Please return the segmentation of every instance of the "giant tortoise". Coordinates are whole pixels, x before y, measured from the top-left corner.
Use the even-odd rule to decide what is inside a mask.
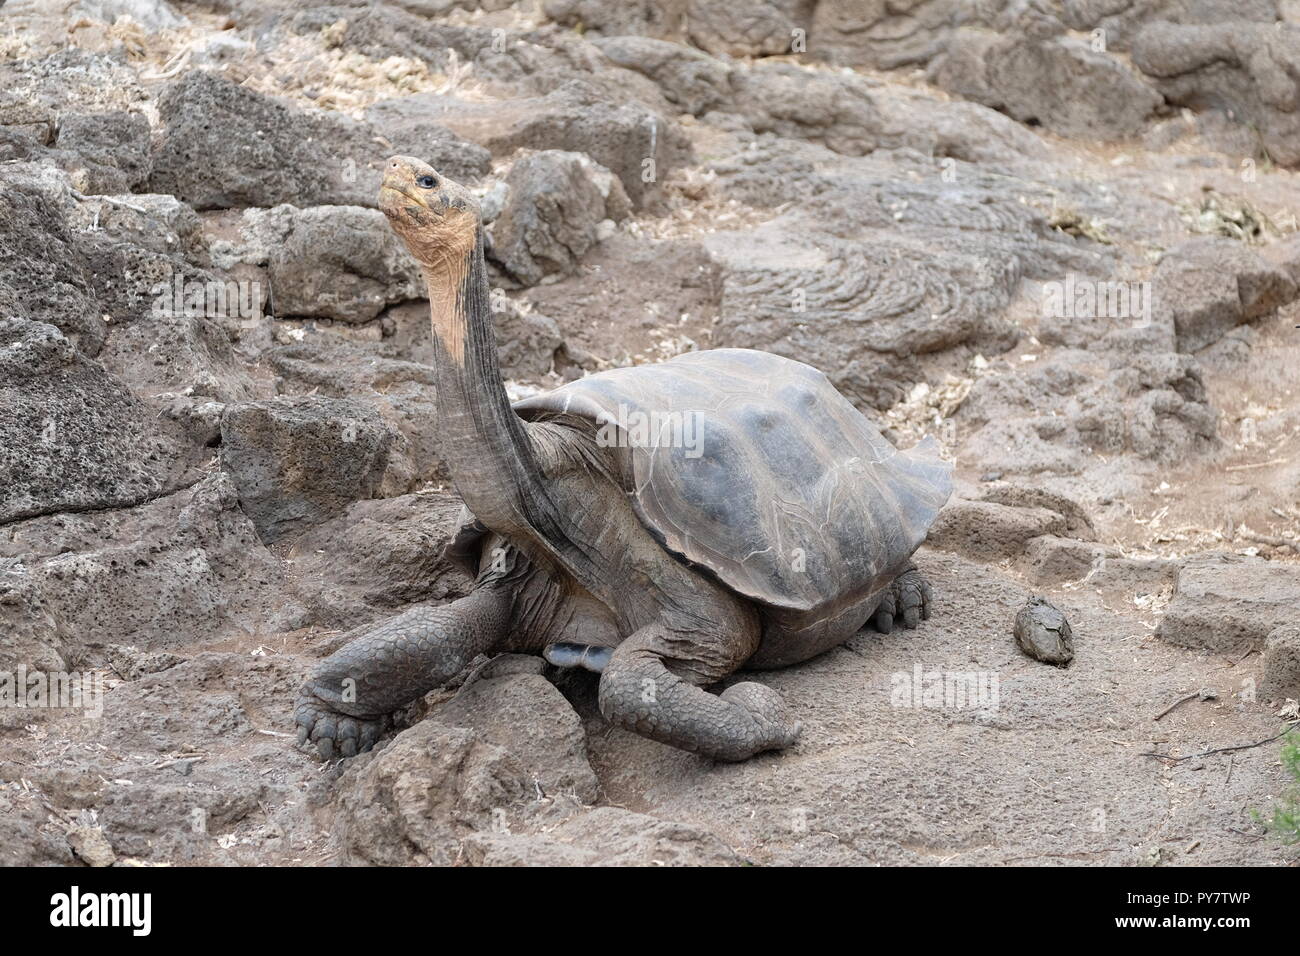
[[[390,714],[459,674],[479,654],[508,651],[540,654],[555,665],[584,667],[599,673],[598,702],[605,718],[644,736],[719,760],[739,760],[793,743],[801,728],[777,693],[760,682],[736,682],[717,695],[704,689],[740,669],[774,668],[806,660],[846,640],[870,620],[882,631],[929,616],[930,588],[909,561],[950,492],[950,471],[929,442],[901,453],[816,370],[797,361],[752,349],[721,349],[687,353],[664,363],[602,371],[512,406],[499,374],[478,208],[472,194],[415,158],[397,157],[388,161],[379,206],[423,268],[431,304],[440,434],[446,467],[468,511],[448,550],[476,579],[470,594],[447,605],[416,607],[368,630],[322,661],[300,693],[296,711],[300,741],[311,741],[323,758],[369,750],[389,725]]]

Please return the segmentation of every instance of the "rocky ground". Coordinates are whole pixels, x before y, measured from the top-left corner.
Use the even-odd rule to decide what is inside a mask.
[[[102,713],[0,708],[0,862],[109,864],[424,863],[1292,864],[1298,856],[1256,822],[1285,788],[1275,736],[1300,716],[1300,11],[1294,0],[934,0],[888,5],[839,0],[532,0],[349,2],[307,7],[284,0],[7,0],[0,13],[0,670],[107,672]],[[382,750],[328,766],[293,748],[291,704],[302,677],[354,629],[413,605],[458,597],[469,583],[438,555],[457,513],[440,461],[426,312],[417,270],[374,207],[379,163],[392,152],[418,155],[477,190],[490,226],[495,309],[509,389],[521,396],[597,370],[719,345],[764,348],[814,364],[901,445],[933,432],[956,463],[958,490],[917,559],[938,592],[936,615],[916,631],[862,634],[817,661],[760,677],[785,694],[806,728],[792,751],[721,766],[608,727],[594,708],[594,678],[503,656],[423,702]],[[1072,623],[1075,659],[1063,668],[1026,657],[1011,630],[1031,594],[1047,597]],[[996,697],[954,697],[953,675],[996,680]]]

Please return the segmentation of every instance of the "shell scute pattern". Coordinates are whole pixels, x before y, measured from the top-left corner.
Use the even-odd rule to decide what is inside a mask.
[[[731,589],[773,609],[825,618],[879,590],[901,568],[921,541],[950,490],[950,466],[938,459],[931,444],[900,453],[815,368],[769,353],[736,348],[684,354],[662,364],[618,369],[590,376],[515,405],[525,418],[563,411],[621,427],[644,419],[661,423],[648,444],[629,441],[627,486],[640,519],[671,552],[711,572]]]

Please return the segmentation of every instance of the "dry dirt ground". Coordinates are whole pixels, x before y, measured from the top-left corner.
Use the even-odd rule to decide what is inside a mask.
[[[29,347],[41,322],[130,398],[95,415],[103,432],[135,429],[135,402],[161,430],[154,446],[110,451],[107,468],[144,460],[151,484],[62,495],[71,477],[0,496],[0,619],[5,666],[97,668],[109,675],[101,713],[0,709],[0,862],[141,865],[487,864],[1296,865],[1300,856],[1257,822],[1286,789],[1277,736],[1295,720],[1298,671],[1272,643],[1300,618],[1300,162],[1271,140],[1292,114],[1261,113],[1259,141],[1244,152],[1192,92],[1125,65],[1159,105],[1113,135],[1078,133],[1068,102],[1047,120],[978,90],[867,46],[815,63],[713,29],[662,35],[597,3],[391,4],[393,21],[347,2],[312,14],[242,3],[134,4],[135,21],[11,0],[0,12],[0,59],[18,93],[1,99],[0,185],[18,197],[2,241],[27,264],[94,256],[74,238],[106,224],[120,257],[93,261],[126,277],[160,255],[210,277],[252,276],[308,304],[255,329],[223,315],[169,339],[96,282],[49,271],[63,288],[47,307],[0,270],[0,349]],[[383,152],[424,109],[442,131],[427,143],[470,165],[480,194],[511,184],[494,236],[509,311],[510,387],[526,393],[591,371],[723,344],[769,348],[816,364],[902,445],[934,431],[957,466],[955,500],[917,562],[936,590],[935,614],[914,631],[864,632],[818,660],[758,677],[783,693],[805,727],[795,747],[736,765],[717,764],[610,727],[595,709],[595,677],[502,657],[418,704],[379,751],[328,765],[293,746],[292,703],[301,680],[349,633],[415,603],[448,601],[469,583],[437,557],[458,509],[438,460],[425,305],[401,263],[357,264],[354,247],[389,240],[366,218],[365,174],[299,201],[270,179],[209,181],[178,161],[167,137],[193,119],[163,92],[204,69],[299,112],[319,108],[350,123],[339,156],[379,136]],[[596,195],[587,179],[545,180],[598,204],[574,235],[510,232],[545,208],[516,169],[526,156],[585,151],[622,176],[618,107],[661,118],[669,174],[645,196]],[[1166,296],[1151,325],[1045,322],[1044,286],[1069,274],[1151,283]],[[40,132],[80,88],[85,113],[127,111],[147,118],[148,177],[94,167],[69,135]],[[319,239],[329,255],[286,265],[249,216],[287,203],[355,218]],[[1030,660],[1011,636],[1016,612],[1037,593],[1070,619],[1077,654],[1067,668]],[[579,73],[595,88],[595,131],[501,137],[517,97],[559,129],[575,108],[552,91]],[[4,467],[99,474],[79,457],[42,458],[39,414],[0,419],[2,441],[38,450]],[[385,436],[371,457],[323,436],[342,419]],[[0,396],[60,404],[0,361]],[[158,242],[109,222],[145,199]],[[988,28],[1000,37],[1035,36],[1004,4]],[[789,315],[791,291],[812,288],[811,315]],[[494,61],[493,31],[529,37]],[[188,218],[149,198],[174,196],[195,210]],[[298,137],[300,113],[266,113]],[[312,475],[353,475],[322,493]],[[196,87],[197,112],[225,95]],[[114,321],[64,320],[74,306]],[[320,289],[312,277],[339,275],[349,284]],[[402,101],[383,126],[373,105]],[[1122,61],[1150,59],[1137,39]],[[663,46],[608,45],[635,35]],[[950,693],[926,696],[936,673]],[[967,678],[987,692],[964,700]]]

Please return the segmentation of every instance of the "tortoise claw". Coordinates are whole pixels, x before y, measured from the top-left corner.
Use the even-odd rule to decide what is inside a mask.
[[[295,721],[298,727],[298,741],[300,745],[310,744],[321,760],[329,761],[336,757],[347,758],[371,750],[391,723],[387,715],[374,718],[356,717],[336,712],[312,693],[309,685],[301,689],[295,711]]]
[[[930,617],[933,594],[932,588],[915,567],[910,567],[893,580],[881,595],[880,602],[871,620],[873,627],[884,635],[891,633],[896,623],[901,622],[906,629],[915,629],[921,621]]]

